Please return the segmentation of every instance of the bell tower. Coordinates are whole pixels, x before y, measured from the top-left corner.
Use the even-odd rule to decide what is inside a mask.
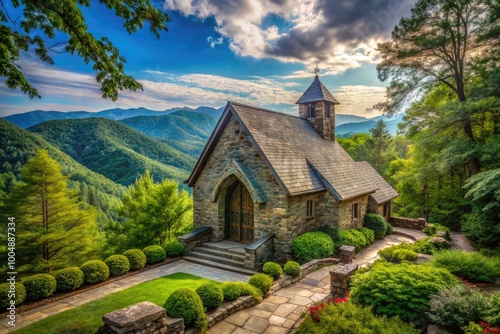
[[[339,103],[320,81],[318,75],[319,69],[315,67],[315,78],[311,84],[295,104],[299,104],[299,117],[307,120],[311,123],[324,140],[335,141],[335,105],[338,105]]]

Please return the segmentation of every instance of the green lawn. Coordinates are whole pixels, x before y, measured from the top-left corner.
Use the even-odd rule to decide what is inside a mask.
[[[195,289],[199,286],[205,283],[211,282],[210,280],[183,273],[176,273],[171,275],[158,278],[109,295],[102,298],[73,309],[51,316],[43,320],[22,328],[15,332],[21,334],[31,334],[35,333],[40,334],[50,333],[61,334],[81,334],[85,333],[92,334],[103,324],[102,317],[104,314],[144,301],[149,301],[158,305],[162,306],[169,295],[175,290],[179,288],[188,288]]]

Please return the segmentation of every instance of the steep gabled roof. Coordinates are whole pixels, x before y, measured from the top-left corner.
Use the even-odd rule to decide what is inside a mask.
[[[314,80],[308,88],[299,99],[295,104],[307,103],[321,101],[327,101],[331,102],[335,104],[339,104],[339,103],[328,90],[320,81],[317,75]]]
[[[393,199],[399,195],[384,179],[367,161],[363,161],[361,162],[357,162],[362,170],[364,170],[364,173],[375,182],[379,189],[374,193],[369,196],[378,204],[381,204],[389,201]]]
[[[310,192],[329,190],[339,201],[375,192],[379,186],[360,167],[339,144],[333,141],[323,140],[308,121],[294,116],[232,102],[228,102],[225,110],[210,139],[187,182],[189,186],[193,186],[199,174],[203,168],[232,114],[238,120],[278,181],[288,195],[292,196]]]

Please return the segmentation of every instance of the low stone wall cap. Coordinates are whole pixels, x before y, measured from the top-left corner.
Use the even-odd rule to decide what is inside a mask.
[[[143,324],[154,320],[167,313],[164,308],[147,301],[136,304],[130,306],[104,315],[103,320],[106,324],[118,328],[139,327]]]

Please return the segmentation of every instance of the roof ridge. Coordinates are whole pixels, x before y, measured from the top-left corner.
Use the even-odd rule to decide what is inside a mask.
[[[229,104],[253,109],[278,115],[285,116],[297,119],[303,119],[298,116],[286,113],[279,112],[268,109],[257,107],[241,103],[232,101],[228,101]]]

